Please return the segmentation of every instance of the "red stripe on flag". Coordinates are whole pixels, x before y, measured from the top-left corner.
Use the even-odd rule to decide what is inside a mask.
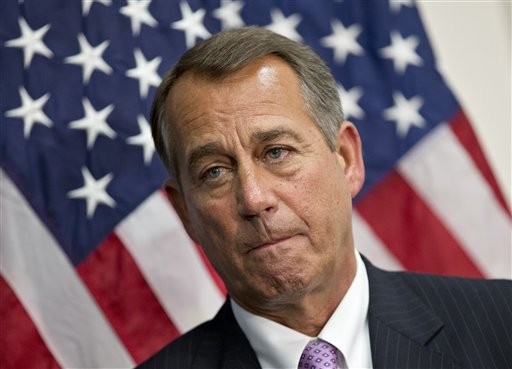
[[[357,202],[356,207],[359,212],[376,234],[407,270],[439,274],[449,274],[462,276],[483,277],[482,273],[432,211],[397,172],[393,172]]]
[[[496,198],[507,214],[511,215],[509,207],[501,191],[490,167],[481,148],[480,144],[476,135],[464,112],[460,109],[450,121],[450,126],[455,135],[469,154],[477,167],[490,186]]]
[[[168,317],[138,268],[132,257],[115,234],[111,234],[88,258],[77,267],[78,272],[110,322],[128,351],[137,363],[142,362],[166,344],[181,335]]]
[[[4,277],[0,276],[0,315],[1,319],[0,328],[0,369],[15,369],[38,368],[42,369],[51,368],[60,368],[60,366],[48,349],[29,316],[13,291],[3,278]]]

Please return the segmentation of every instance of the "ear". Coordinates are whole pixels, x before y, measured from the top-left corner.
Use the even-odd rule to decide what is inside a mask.
[[[343,158],[344,166],[344,174],[349,184],[352,197],[355,197],[362,187],[364,182],[365,174],[364,164],[362,156],[362,146],[360,136],[356,127],[350,122],[346,121],[341,124],[338,132],[336,144],[336,152]]]
[[[171,203],[178,215],[186,231],[189,236],[194,242],[199,243],[196,236],[191,223],[188,211],[185,200],[182,194],[181,188],[177,181],[173,179],[167,179],[164,184],[164,188]]]

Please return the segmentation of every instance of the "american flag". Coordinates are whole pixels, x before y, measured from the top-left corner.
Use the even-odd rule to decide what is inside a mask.
[[[387,268],[481,277],[510,277],[510,212],[461,107],[436,68],[436,61],[414,3],[410,1],[194,1],[29,0],[0,2],[1,211],[0,330],[0,368],[127,368],[135,366],[174,338],[214,315],[227,293],[196,244],[189,240],[160,187],[167,175],[152,145],[147,119],[154,91],[163,75],[186,49],[224,28],[259,24],[312,47],[329,65],[338,82],[346,117],[358,125],[363,140],[367,177],[362,193],[355,199],[354,224],[358,249],[376,264]]]

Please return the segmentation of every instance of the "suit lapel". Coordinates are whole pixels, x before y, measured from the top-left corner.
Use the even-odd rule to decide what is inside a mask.
[[[386,272],[376,268],[364,259],[368,274],[370,290],[369,323],[373,365],[375,369],[380,368],[459,368],[449,353],[442,352],[443,330],[444,324],[434,312],[423,302],[417,296],[404,281],[404,275],[399,273]]]

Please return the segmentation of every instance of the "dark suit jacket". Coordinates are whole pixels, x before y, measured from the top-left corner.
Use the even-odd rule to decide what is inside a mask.
[[[374,267],[365,259],[370,287],[369,322],[373,367],[379,368],[512,368],[512,281],[490,281],[399,272],[387,272]],[[209,368],[238,369],[253,369],[260,368],[256,355],[234,317],[230,305],[227,301],[214,319],[199,326],[167,346],[139,367],[141,369],[205,369]]]

